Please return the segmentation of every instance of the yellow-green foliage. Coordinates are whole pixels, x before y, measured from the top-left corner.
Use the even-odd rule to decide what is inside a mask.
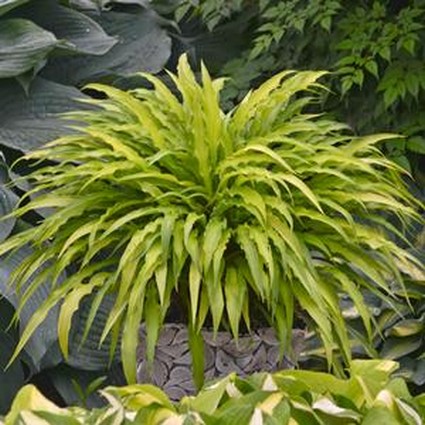
[[[186,397],[176,404],[172,404],[161,390],[151,385],[134,385],[118,388],[109,387],[101,392],[108,402],[106,408],[91,410],[74,407],[61,409],[46,399],[31,385],[24,387],[17,395],[10,412],[0,424],[5,425],[63,424],[72,425],[88,424],[97,425],[117,424],[176,425],[190,424],[195,425],[295,425],[376,425],[380,424],[421,425],[424,419],[425,407],[424,394],[413,398],[402,379],[391,379],[390,375],[397,367],[396,363],[389,361],[354,361],[351,367],[349,379],[341,380],[329,374],[299,370],[295,371],[288,370],[271,374],[258,374],[243,380],[233,374],[206,387],[193,397]]]
[[[208,316],[215,330],[226,322],[236,337],[242,317],[249,328],[250,300],[264,304],[283,344],[289,343],[295,309],[303,309],[317,327],[330,360],[335,345],[340,347],[348,360],[350,356],[350,344],[339,306],[339,294],[346,293],[353,301],[370,333],[370,315],[359,289],[366,288],[391,302],[390,283],[403,285],[400,268],[422,274],[419,262],[393,242],[390,235],[399,235],[398,228],[415,216],[413,200],[402,181],[400,168],[382,156],[376,145],[392,137],[389,133],[356,138],[341,124],[304,111],[322,88],[317,82],[323,72],[281,72],[247,95],[235,109],[226,114],[219,107],[219,93],[223,80],[212,81],[204,66],[199,85],[184,56],[180,59],[177,75],[170,75],[179,93],[175,95],[156,77],[144,75],[154,85],[152,90],[141,88],[126,92],[104,85],[89,86],[108,95],[106,100],[92,101],[100,108],[90,112],[69,114],[69,118],[85,122],[79,133],[63,137],[28,155],[27,159],[56,161],[34,170],[28,178],[34,185],[31,201],[14,212],[18,217],[33,209],[53,208],[55,212],[34,228],[22,232],[0,245],[0,255],[28,243],[36,251],[20,265],[12,279],[18,290],[39,267],[46,267],[22,292],[22,304],[47,277],[53,280],[53,290],[25,329],[17,349],[18,353],[53,306],[61,302],[58,330],[61,347],[66,356],[72,315],[85,295],[96,294],[84,333],[88,333],[100,301],[110,292],[118,294],[101,339],[111,333],[116,346],[122,331],[121,347],[127,379],[135,380],[135,355],[140,321],[146,321],[148,356],[152,361],[157,335],[175,291],[179,294],[187,313],[195,362],[202,369],[202,349],[197,337]],[[72,262],[78,269],[59,286],[56,280]],[[392,212],[396,226],[384,219],[381,212]]]

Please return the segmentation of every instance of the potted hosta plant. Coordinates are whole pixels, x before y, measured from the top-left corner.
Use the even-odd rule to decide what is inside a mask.
[[[31,210],[49,208],[54,211],[35,228],[23,231],[0,244],[0,255],[28,244],[35,250],[16,270],[11,281],[21,293],[22,304],[49,277],[53,290],[22,333],[17,355],[53,306],[60,304],[58,331],[61,349],[66,356],[72,317],[83,297],[94,296],[83,334],[87,336],[103,297],[116,294],[114,305],[105,324],[101,340],[112,334],[112,348],[120,347],[127,380],[135,381],[139,325],[143,322],[146,330],[146,357],[152,361],[158,336],[171,305],[177,306],[187,322],[192,356],[199,377],[203,358],[201,330],[207,323],[214,333],[227,328],[236,339],[242,328],[251,330],[252,316],[262,313],[274,328],[283,350],[289,346],[296,311],[301,314],[318,330],[330,363],[335,346],[340,348],[346,361],[350,360],[350,342],[339,304],[341,294],[349,297],[362,318],[366,333],[371,335],[371,315],[360,291],[366,289],[391,304],[391,285],[403,285],[402,270],[421,272],[422,265],[410,253],[394,244],[392,235],[399,235],[411,219],[416,220],[415,201],[406,188],[400,167],[383,157],[377,145],[393,135],[353,136],[346,126],[309,111],[322,87],[317,81],[324,72],[282,71],[251,92],[229,113],[222,112],[218,99],[223,79],[213,80],[203,65],[199,83],[183,55],[179,62],[177,75],[169,74],[177,91],[176,95],[156,77],[144,74],[152,89],[140,88],[125,92],[106,85],[93,85],[89,88],[105,93],[107,99],[93,100],[97,109],[69,114],[71,120],[83,122],[76,133],[64,136],[25,157],[39,164],[28,177],[34,188],[28,201],[15,210],[14,216],[22,217]],[[57,279],[71,264],[73,272],[59,284]],[[27,286],[23,284],[42,266],[42,271]],[[382,212],[390,212],[395,219],[391,222],[383,218]]]

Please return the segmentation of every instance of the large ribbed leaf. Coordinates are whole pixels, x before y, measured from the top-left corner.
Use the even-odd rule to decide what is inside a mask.
[[[86,97],[76,89],[50,82],[40,78],[36,78],[30,88],[28,97],[16,81],[6,79],[0,81],[0,109],[2,113],[0,117],[0,143],[7,145],[15,149],[27,151],[39,146],[43,143],[70,131],[67,127],[67,123],[58,118],[57,114],[77,109],[88,107],[79,103],[76,99]]]
[[[4,78],[16,76],[37,67],[60,42],[53,33],[49,32],[29,21],[22,19],[7,19],[0,22],[0,78]]]
[[[99,345],[103,329],[116,299],[112,296],[106,296],[100,305],[87,337],[83,342],[83,330],[91,309],[93,298],[90,296],[82,302],[79,309],[74,316],[73,324],[69,341],[69,355],[66,363],[73,367],[89,371],[106,370],[110,362],[110,353],[111,337],[106,338],[105,342],[101,345]],[[115,355],[116,361],[119,357],[118,351]]]
[[[114,3],[121,4],[125,4],[138,5],[144,7],[149,7],[150,0],[69,0],[72,6],[85,10],[94,10],[99,11],[103,9],[107,9],[110,5]]]
[[[95,55],[103,55],[108,51],[117,43],[117,39],[108,35],[99,24],[84,14],[66,7],[60,6],[57,1],[47,0],[38,0],[27,5],[19,10],[19,16],[32,21],[41,27],[55,34],[56,38],[66,42],[66,48],[81,53]]]
[[[5,414],[9,409],[12,401],[16,393],[25,382],[24,370],[22,364],[18,361],[14,362],[9,368],[5,369],[6,366],[14,350],[16,341],[14,341],[12,337],[2,330],[0,330],[0,384],[1,388],[0,395],[0,415]],[[0,308],[0,314],[4,313]]]
[[[0,184],[0,217],[10,213],[15,206],[19,198],[8,188]],[[0,220],[0,241],[4,240],[8,237],[12,230],[15,224],[16,220],[14,217],[8,217],[10,218]]]
[[[34,333],[25,348],[29,354],[36,368],[52,366],[58,363],[62,357],[57,348],[57,324],[58,308],[53,308],[49,313],[47,317]],[[8,284],[12,271],[24,261],[33,251],[26,246],[11,255],[0,257],[0,294],[6,298],[16,309],[19,303],[19,298],[15,291]],[[21,329],[25,328],[30,319],[50,293],[51,289],[47,281],[43,284],[38,286],[36,290],[22,309],[19,317]]]
[[[144,7],[148,7],[150,2],[150,0],[101,0],[101,2],[104,6],[107,5],[115,3],[118,4],[129,4],[138,5]]]
[[[83,56],[52,59],[42,75],[60,83],[76,85],[108,75],[115,74],[126,75],[142,71],[155,73],[161,70],[169,58],[171,51],[171,40],[166,31],[161,27],[159,17],[152,10],[142,10],[138,13],[134,14],[111,12],[104,12],[99,15],[92,15],[93,19],[97,21],[108,34],[119,38],[120,42],[107,53],[100,57]]]
[[[4,15],[4,14],[13,9],[23,4],[28,2],[30,0],[0,0],[0,16]]]
[[[19,198],[7,185],[11,180],[9,168],[4,159],[1,152],[0,154],[0,241],[4,241],[10,234],[15,226],[16,220],[14,217],[9,217],[5,219],[4,216],[12,212],[17,203]]]
[[[15,327],[9,327],[11,321],[14,313],[14,309],[8,301],[0,297],[0,384],[1,389],[0,394],[0,415],[5,414],[10,407],[11,402],[17,391],[25,382],[24,366],[21,361],[23,358],[22,356],[8,368],[5,368],[15,348],[19,335]]]
[[[69,0],[69,4],[74,8],[85,11],[97,11],[97,13],[100,9],[99,2],[96,0]]]

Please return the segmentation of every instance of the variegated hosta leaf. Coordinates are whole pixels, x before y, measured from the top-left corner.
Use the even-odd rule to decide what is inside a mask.
[[[176,96],[160,79],[143,73],[154,89],[141,88],[126,92],[102,84],[89,87],[105,93],[107,100],[92,101],[98,109],[68,114],[70,119],[87,123],[78,134],[65,135],[26,157],[30,160],[48,159],[52,161],[30,175],[34,185],[33,200],[16,211],[18,217],[34,209],[53,208],[53,212],[37,228],[22,232],[0,244],[0,255],[29,242],[35,249],[33,257],[20,266],[14,275],[14,284],[21,287],[37,265],[50,264],[48,272],[32,281],[34,290],[48,276],[53,282],[52,293],[28,325],[18,351],[53,306],[61,302],[59,326],[61,348],[66,354],[72,315],[85,295],[93,295],[93,305],[84,333],[86,337],[102,299],[111,292],[117,295],[99,342],[111,334],[111,351],[120,341],[127,379],[135,381],[135,354],[140,320],[147,323],[147,358],[152,359],[159,330],[171,303],[179,299],[191,326],[197,369],[201,368],[201,344],[195,340],[206,320],[212,321],[214,333],[226,323],[236,337],[242,321],[250,328],[250,307],[260,302],[268,312],[284,347],[289,341],[295,310],[298,306],[310,316],[322,337],[328,361],[337,345],[349,361],[350,344],[339,302],[342,293],[350,298],[371,335],[371,314],[359,289],[367,289],[391,305],[391,284],[403,285],[403,270],[424,272],[422,263],[392,241],[410,221],[419,218],[414,209],[418,204],[408,192],[399,167],[382,156],[376,146],[392,135],[352,136],[343,125],[302,111],[310,100],[303,94],[311,89],[316,93],[321,72],[281,72],[248,95],[234,110],[226,114],[220,109],[218,97],[223,80],[212,80],[204,66],[201,70],[202,83],[198,83],[184,55],[179,62],[177,75],[169,74],[180,94]],[[61,285],[54,287],[58,276],[72,264],[77,271]],[[382,219],[382,212],[393,214],[392,224]]]
[[[279,372],[274,374],[259,373],[242,380],[233,373],[203,388],[196,396],[183,398],[174,405],[160,389],[151,385],[132,385],[121,387],[108,387],[100,392],[107,403],[105,407],[90,410],[76,407],[60,408],[48,400],[30,384],[21,389],[3,423],[7,425],[36,424],[121,424],[181,425],[188,424],[200,425],[215,424],[231,425],[237,423],[242,425],[271,424],[275,425],[348,424],[376,424],[387,423],[405,425],[422,425],[421,402],[423,394],[412,398],[403,380],[391,378],[391,371],[397,366],[391,361],[354,361],[349,379],[338,379],[331,374],[300,370]],[[379,376],[378,381],[372,382],[374,376]]]

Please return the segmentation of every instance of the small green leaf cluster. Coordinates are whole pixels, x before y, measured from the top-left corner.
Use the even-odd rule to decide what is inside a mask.
[[[241,100],[238,96],[267,78],[277,70],[284,68],[305,69],[327,69],[333,71],[329,78],[334,93],[323,98],[328,110],[349,123],[358,132],[372,132],[384,128],[403,134],[415,140],[404,145],[395,154],[388,148],[383,151],[418,178],[423,178],[421,167],[416,160],[425,150],[425,131],[423,116],[420,106],[425,102],[425,59],[423,46],[425,42],[424,22],[425,8],[422,1],[404,2],[393,2],[382,0],[371,2],[345,2],[334,0],[250,1],[244,1],[245,8],[235,12],[229,19],[215,27],[208,38],[208,48],[201,43],[197,54],[209,64],[219,63],[220,74],[232,77],[224,89],[225,106]],[[245,44],[234,44],[233,55],[222,65],[222,46],[226,43],[226,49],[232,49],[228,34],[232,32],[245,40]],[[214,2],[210,0],[203,0],[203,8]],[[242,33],[237,32],[240,27],[246,28]],[[413,127],[412,121],[420,124]],[[211,47],[215,39],[215,50]]]
[[[345,361],[350,360],[350,345],[338,298],[343,293],[350,297],[360,313],[368,336],[372,333],[371,316],[359,289],[364,287],[392,305],[391,281],[403,286],[402,270],[423,274],[423,266],[417,258],[391,240],[390,235],[404,238],[398,227],[417,219],[416,203],[403,182],[401,168],[382,156],[376,145],[394,136],[385,134],[356,137],[350,134],[346,126],[306,110],[322,89],[317,80],[325,73],[309,71],[278,73],[248,95],[232,110],[225,114],[219,107],[219,92],[225,81],[212,79],[203,65],[201,85],[196,79],[185,56],[181,56],[177,75],[169,74],[179,94],[174,94],[160,79],[144,73],[154,90],[139,88],[126,92],[104,85],[89,86],[108,95],[106,100],[92,101],[98,109],[68,114],[70,119],[85,122],[77,134],[65,136],[26,156],[27,160],[55,162],[38,166],[28,177],[33,184],[28,203],[23,203],[12,215],[24,218],[26,213],[50,208],[54,211],[37,226],[12,236],[0,245],[0,255],[29,244],[34,251],[14,271],[11,280],[23,306],[37,289],[50,280],[51,292],[29,321],[16,350],[17,355],[54,306],[59,305],[58,332],[61,349],[67,357],[72,317],[85,296],[94,296],[81,338],[88,336],[101,302],[110,294],[116,295],[112,309],[104,325],[100,344],[111,334],[111,353],[120,343],[126,376],[131,383],[135,380],[139,324],[144,320],[147,332],[147,358],[151,361],[161,325],[175,297],[188,322],[194,366],[202,375],[202,343],[199,330],[209,322],[215,331],[226,325],[237,339],[241,322],[250,330],[253,304],[263,306],[265,317],[275,327],[283,349],[289,346],[296,311],[303,310],[321,335],[329,362],[335,345],[341,348]],[[381,213],[391,211],[398,224],[386,221]],[[74,272],[63,280],[59,279],[72,264]]]
[[[261,17],[265,22],[256,29],[257,35],[254,41],[254,45],[250,53],[250,60],[269,50],[272,44],[281,42],[286,33],[297,32],[302,34],[305,28],[309,26],[313,27],[318,26],[327,31],[330,31],[332,19],[341,7],[340,2],[333,0],[314,0],[306,3],[299,0],[294,0],[285,2],[277,2],[269,1],[263,2],[260,6],[260,11]]]
[[[231,18],[233,14],[241,11],[244,4],[244,0],[202,0],[198,1],[190,0],[182,0],[177,2],[177,7],[175,8],[174,15],[177,22],[181,21],[185,17],[189,14],[192,18],[199,15],[200,17],[210,31],[211,31],[220,23]]]
[[[132,385],[124,387],[109,387],[100,392],[109,404],[101,409],[88,410],[74,407],[60,408],[45,398],[35,387],[28,385],[19,392],[10,411],[4,419],[0,419],[2,425],[64,424],[75,425],[138,424],[161,425],[182,424],[205,425],[262,424],[297,425],[358,424],[371,425],[387,423],[403,425],[421,425],[425,416],[425,394],[412,397],[402,379],[391,377],[391,373],[397,368],[397,364],[390,361],[355,361],[351,366],[349,379],[338,379],[329,374],[301,370],[295,371],[284,371],[271,374],[262,373],[242,379],[232,374],[214,383],[208,385],[195,396],[187,397],[173,405],[162,391],[152,385]]]
[[[357,7],[338,23],[340,41],[336,45],[336,49],[346,54],[335,64],[337,72],[342,75],[341,84],[341,91],[343,95],[354,85],[363,86],[365,71],[369,73],[379,80],[382,72],[382,78],[378,87],[378,91],[384,91],[384,103],[386,108],[392,105],[399,96],[403,100],[407,91],[400,88],[409,85],[409,91],[416,99],[419,89],[418,85],[424,77],[423,66],[418,68],[416,57],[416,50],[420,49],[420,33],[424,27],[422,21],[425,14],[425,10],[420,7],[411,6],[404,8],[395,16],[390,14],[389,8],[382,3],[376,1],[371,8]],[[397,73],[394,61],[396,65],[407,62],[407,74]],[[393,80],[391,85],[385,82],[385,78]]]
[[[395,61],[387,67],[385,73],[379,83],[377,88],[378,92],[383,92],[384,107],[388,108],[396,102],[397,100],[404,101],[409,94],[411,96],[418,101],[418,96],[420,91],[425,89],[425,78],[424,65],[419,61],[403,61]]]

